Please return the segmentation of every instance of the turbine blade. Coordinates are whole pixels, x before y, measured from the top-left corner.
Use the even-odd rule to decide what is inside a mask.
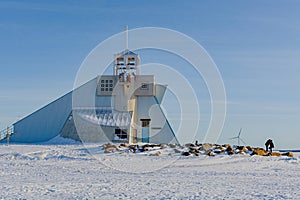
[[[238,135],[238,137],[239,137],[241,133],[242,129],[241,127]]]
[[[242,139],[240,137],[240,139],[246,146],[246,142]]]

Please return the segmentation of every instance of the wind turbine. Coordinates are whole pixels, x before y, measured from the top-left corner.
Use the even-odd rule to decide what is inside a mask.
[[[238,134],[238,136],[231,138],[229,138],[233,140],[236,139],[238,140],[238,147],[240,145],[240,141],[245,144],[247,143],[240,137],[242,129],[243,128],[241,128]]]

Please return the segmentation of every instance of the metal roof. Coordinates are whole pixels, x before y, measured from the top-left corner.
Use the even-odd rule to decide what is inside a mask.
[[[131,121],[131,117],[132,113],[130,112],[121,112],[108,107],[103,107],[105,108],[87,109],[78,109],[74,110],[79,116],[85,120],[90,122],[101,126],[118,127],[125,127],[130,125]]]

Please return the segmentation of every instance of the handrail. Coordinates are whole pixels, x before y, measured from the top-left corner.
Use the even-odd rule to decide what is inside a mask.
[[[11,126],[13,125],[9,126],[6,128],[0,131],[0,141],[4,139],[8,139],[6,138],[9,137],[13,134],[14,130],[13,126]]]

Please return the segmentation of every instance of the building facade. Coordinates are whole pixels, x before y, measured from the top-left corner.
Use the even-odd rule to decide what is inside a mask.
[[[16,142],[20,142],[31,143],[47,141],[59,135],[63,137],[85,142],[122,142],[135,143],[139,142],[162,143],[178,143],[176,136],[170,124],[160,106],[167,86],[156,84],[154,75],[140,75],[140,56],[128,50],[122,52],[114,55],[113,75],[100,75],[91,80],[26,117],[14,123],[14,133],[11,137],[11,141]]]

